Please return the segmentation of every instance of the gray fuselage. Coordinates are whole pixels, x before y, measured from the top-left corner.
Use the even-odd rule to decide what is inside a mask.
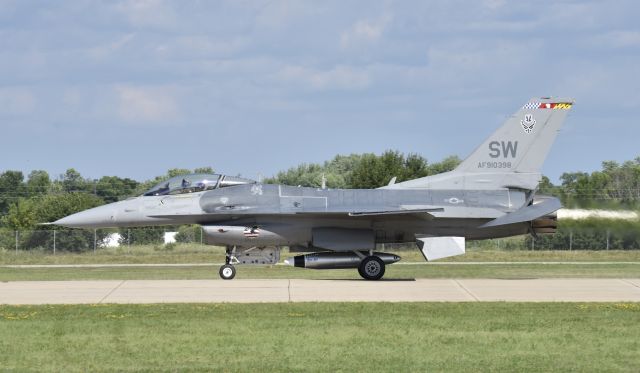
[[[76,227],[122,227],[164,225],[195,224],[206,226],[220,226],[257,227],[275,233],[279,238],[272,243],[309,247],[313,241],[313,230],[319,228],[336,228],[374,231],[375,243],[394,243],[415,242],[416,237],[443,236],[458,236],[470,239],[483,239],[524,234],[528,232],[528,225],[523,223],[491,228],[478,228],[484,223],[522,207],[526,202],[526,193],[519,190],[467,190],[381,189],[366,190],[352,189],[325,189],[253,183],[200,192],[158,196],[142,196],[88,210],[62,219],[59,224]],[[243,242],[215,242],[215,238],[209,238],[209,244],[243,244]],[[248,237],[245,244],[251,244],[252,238]]]

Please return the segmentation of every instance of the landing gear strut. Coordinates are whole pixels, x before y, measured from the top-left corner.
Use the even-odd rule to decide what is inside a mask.
[[[277,246],[226,246],[226,252],[225,265],[221,266],[219,271],[220,277],[225,280],[230,280],[234,278],[236,273],[236,269],[235,266],[256,265],[260,266],[264,265],[269,266],[276,265],[280,259],[280,248]]]
[[[366,280],[377,280],[381,279],[384,275],[385,271],[385,263],[381,259],[376,256],[366,256],[361,262],[358,269],[359,274]]]
[[[224,280],[230,280],[234,278],[236,274],[236,270],[232,263],[237,263],[237,259],[235,257],[235,247],[227,247],[226,250],[225,265],[220,267],[219,272],[220,277]]]

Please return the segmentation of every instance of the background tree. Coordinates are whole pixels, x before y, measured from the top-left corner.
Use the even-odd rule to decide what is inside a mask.
[[[442,173],[454,170],[461,162],[461,159],[457,156],[450,156],[439,162],[429,165],[428,170],[428,175],[433,175]]]
[[[14,203],[10,205],[9,210],[0,220],[2,226],[14,230],[19,230],[32,229],[38,222],[37,211],[37,205],[34,199],[19,198]]]
[[[602,163],[602,170],[590,173],[580,172],[571,172],[563,173],[561,177],[562,189],[561,198],[567,207],[600,208],[637,208],[640,202],[640,157],[631,161],[627,161],[622,164],[612,161],[606,161]]]
[[[120,244],[125,245],[129,244],[133,245],[150,244],[164,244],[164,236],[165,232],[175,231],[176,227],[162,226],[157,227],[124,228],[119,228],[120,238]]]
[[[200,174],[213,174],[215,173],[213,168],[208,166],[206,167],[201,167],[194,169],[193,173]]]
[[[21,197],[26,196],[26,189],[24,183],[24,174],[20,171],[13,171],[6,171],[0,174],[0,215],[3,215],[7,213],[11,204]]]
[[[168,169],[167,174],[168,178],[172,178],[173,177],[192,173],[192,171],[188,169],[186,169],[178,168]]]
[[[61,180],[62,188],[66,193],[85,191],[93,191],[93,182],[84,179],[79,172],[72,168],[70,168],[61,176]]]
[[[78,252],[93,249],[94,245],[94,232],[90,230],[78,230],[55,226],[37,226],[38,223],[52,222],[71,214],[104,204],[102,199],[94,195],[80,192],[60,194],[52,194],[30,199],[19,199],[10,209],[9,213],[2,218],[3,225],[9,228],[22,231],[20,235],[20,247],[29,249],[40,248],[52,249],[54,241],[53,230],[57,233],[55,241],[57,250]],[[103,239],[105,233],[101,233],[97,236],[98,242]]]
[[[393,177],[397,177],[397,182],[413,179],[452,170],[460,163],[459,157],[450,156],[441,162],[429,165],[424,158],[416,154],[405,155],[399,152],[389,150],[379,156],[371,153],[361,154],[352,154],[347,156],[339,155],[323,164],[302,164],[283,172],[279,172],[275,177],[265,179],[264,183],[271,183],[297,186],[318,187],[322,184],[322,175],[326,177],[328,188],[375,188],[386,185]]]
[[[34,170],[29,173],[26,184],[26,193],[28,197],[38,196],[47,194],[51,192],[52,184],[49,175],[46,171],[42,170]]]
[[[350,187],[360,189],[364,189],[377,188],[388,184],[393,177],[398,177],[398,182],[402,181],[405,176],[403,167],[405,162],[404,156],[396,151],[387,151],[380,156],[373,154],[365,154],[353,170],[350,180]]]
[[[327,188],[350,188],[349,180],[354,169],[363,157],[363,155],[353,154],[347,156],[339,155],[328,161],[323,164],[303,164],[278,173],[275,177],[263,179],[263,182],[267,183],[311,187],[321,187],[323,174],[327,181]]]
[[[91,208],[103,205],[104,201],[99,197],[85,192],[73,192],[75,193],[57,194],[53,194],[45,196],[38,200],[36,210],[35,208],[36,219],[38,223],[52,222],[72,214]],[[40,229],[48,228],[46,226]]]
[[[396,182],[401,182],[432,175],[453,170],[460,162],[459,158],[454,156],[449,157],[440,162],[429,165],[426,159],[416,154],[409,154],[406,158],[403,154],[396,151],[387,151],[379,156],[372,154],[366,154],[356,166],[351,176],[350,186],[354,188],[377,188],[388,184],[393,177],[397,177]]]
[[[130,197],[135,196],[139,184],[137,181],[127,178],[120,178],[116,176],[105,176],[99,179],[95,187],[96,195],[102,198],[106,203],[110,203]]]

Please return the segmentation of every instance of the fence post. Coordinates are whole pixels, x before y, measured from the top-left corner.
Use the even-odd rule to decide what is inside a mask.
[[[56,253],[56,231],[54,228],[53,233],[53,255],[57,254]]]
[[[570,231],[570,235],[569,239],[570,237],[569,247],[569,251],[572,251],[572,245],[573,235],[573,231]]]
[[[96,253],[97,241],[97,229],[94,229],[94,254]]]
[[[531,250],[534,251],[535,251],[535,237],[533,236],[531,236]]]
[[[203,242],[203,229],[204,228],[200,227],[200,243],[202,246]]]
[[[610,248],[610,230],[607,230],[606,235],[606,250],[609,250]]]
[[[16,230],[15,233],[15,248],[16,254],[18,253],[19,239],[19,231]]]

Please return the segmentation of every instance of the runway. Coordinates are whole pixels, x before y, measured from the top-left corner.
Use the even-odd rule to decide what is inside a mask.
[[[97,304],[101,303],[132,304],[171,303],[273,303],[296,302],[486,302],[497,301],[520,302],[640,302],[640,278],[634,279],[535,279],[513,280],[489,279],[426,279],[370,282],[362,280],[318,280],[284,279],[246,280],[238,279],[230,281],[214,280],[135,280],[113,281],[21,281],[0,283],[0,304]]]

